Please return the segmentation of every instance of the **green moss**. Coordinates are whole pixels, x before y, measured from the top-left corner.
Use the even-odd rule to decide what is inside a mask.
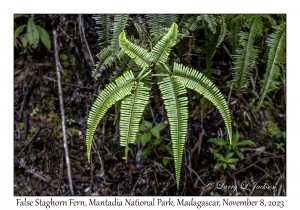
[[[71,83],[72,83],[72,79],[74,75],[74,72],[71,70],[64,70],[61,76],[61,78],[62,82]]]
[[[36,127],[31,127],[30,132],[32,134],[36,133],[37,129]]]
[[[280,131],[280,130],[276,124],[277,123],[273,123],[275,122],[269,120],[267,123],[268,126],[267,129],[270,134],[273,134],[273,132]]]
[[[273,134],[273,132],[280,131],[280,130],[275,122],[275,118],[274,117],[271,113],[271,111],[267,109],[266,111],[265,109],[265,114],[268,120],[267,123],[267,131],[271,134]]]
[[[79,136],[79,131],[76,129],[72,127],[73,128],[70,128],[68,129],[70,133],[71,133],[73,137]]]
[[[25,123],[22,122],[18,123],[18,126],[20,130],[23,130],[24,128],[24,124]]]
[[[61,120],[57,115],[56,113],[52,112],[50,112],[48,116],[47,121],[49,123],[53,123],[55,125],[60,125],[61,124]]]
[[[70,63],[72,67],[75,67],[76,65],[76,59],[74,55],[70,55]]]

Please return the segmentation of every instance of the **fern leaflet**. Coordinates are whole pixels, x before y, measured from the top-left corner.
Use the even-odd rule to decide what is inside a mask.
[[[180,171],[182,162],[182,158],[186,136],[187,130],[187,122],[188,116],[187,101],[187,97],[181,95],[187,94],[183,85],[174,77],[166,76],[158,83],[167,112],[169,122],[170,126],[170,130],[172,141],[172,145],[174,157],[175,169],[176,174],[177,186],[179,188],[180,175]]]
[[[268,47],[270,47],[266,72],[264,76],[263,83],[263,87],[260,94],[261,94],[256,111],[260,108],[268,91],[270,86],[274,79],[274,74],[279,67],[279,65],[285,62],[285,55],[286,39],[285,24],[281,24],[277,27],[275,27],[276,31],[272,34],[270,35],[270,39],[268,42]]]
[[[87,151],[88,161],[90,161],[90,155],[91,149],[94,133],[100,121],[108,109],[114,104],[118,101],[122,99],[126,96],[130,94],[133,87],[135,83],[134,79],[135,79],[133,74],[131,71],[127,71],[129,72],[126,72],[115,80],[115,82],[109,84],[100,94],[97,98],[92,107],[89,113],[87,124],[88,128],[86,134],[86,139]]]
[[[196,91],[201,94],[215,105],[220,112],[224,120],[228,133],[229,138],[231,144],[232,138],[232,131],[231,120],[229,111],[228,106],[223,96],[217,87],[205,76],[201,73],[193,69],[184,66],[180,64],[174,63],[173,72],[173,76],[177,77],[180,82],[186,87]]]
[[[146,87],[143,82],[137,82],[134,88],[133,89],[133,94],[130,95],[124,98],[121,103],[121,107],[120,128],[120,144],[121,146],[125,146],[125,157],[123,158],[127,159],[128,148],[128,144],[130,144],[134,143],[136,139],[136,135],[139,129],[139,123],[142,117],[142,116],[145,106],[148,102],[149,98],[149,94],[150,88]]]

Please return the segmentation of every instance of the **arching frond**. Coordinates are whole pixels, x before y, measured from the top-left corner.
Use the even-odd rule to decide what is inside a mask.
[[[103,28],[100,32],[101,37],[98,37],[105,39],[105,44],[107,44],[111,44],[106,47],[100,51],[100,53],[96,55],[100,60],[96,65],[96,67],[92,75],[96,80],[102,73],[102,71],[111,66],[114,61],[118,56],[120,53],[119,41],[118,37],[122,30],[123,31],[127,24],[128,19],[128,15],[120,14],[117,15],[114,15],[114,21],[112,24],[110,21],[111,16],[109,15],[99,15],[94,17],[99,24],[102,24],[102,28],[106,26],[108,28]],[[110,30],[112,30],[114,34],[110,35],[110,34]],[[107,43],[107,42],[109,38],[109,43]]]
[[[202,17],[201,15],[197,16],[188,14],[184,14],[186,15],[183,15],[178,25],[180,30],[179,33],[180,33],[178,37],[177,43],[178,43],[185,37],[189,34],[194,31],[201,25]]]
[[[94,133],[100,121],[108,109],[114,104],[118,101],[122,99],[126,96],[130,94],[133,87],[135,83],[134,79],[135,79],[133,74],[131,71],[127,71],[129,72],[126,72],[121,76],[116,79],[115,82],[110,83],[100,94],[97,98],[95,102],[93,104],[88,117],[87,124],[88,128],[86,132],[86,141],[87,149],[88,161],[90,161],[90,155],[91,149]]]
[[[112,15],[106,14],[96,14],[98,15],[94,15],[93,18],[98,26],[94,28],[98,29],[96,31],[97,35],[98,33],[99,38],[102,42],[99,44],[109,44],[111,39],[110,31],[112,28]]]
[[[270,86],[274,79],[274,74],[279,67],[279,65],[285,62],[285,57],[286,57],[285,53],[286,43],[286,37],[285,24],[281,24],[277,27],[275,27],[276,31],[272,34],[270,36],[270,40],[266,41],[268,42],[268,47],[270,47],[268,58],[266,73],[264,75],[263,83],[263,87],[261,90],[260,94],[261,94],[256,111],[260,108],[268,91]]]
[[[220,33],[216,47],[217,49],[219,46],[223,41],[225,37],[227,32],[227,28],[226,19],[225,15],[221,15],[220,20],[219,19],[221,29]]]
[[[238,35],[241,30],[241,26],[245,19],[245,16],[243,15],[232,15],[228,16],[230,17],[229,25],[228,36],[228,40],[232,42],[232,48],[234,52],[238,46],[240,39],[240,37]],[[234,17],[231,17],[232,16]],[[228,17],[227,18],[228,20]]]
[[[186,90],[182,84],[174,77],[166,76],[158,83],[167,112],[169,122],[170,126],[170,130],[172,141],[172,145],[174,157],[175,170],[176,174],[177,187],[179,188],[180,176],[181,167],[182,161],[182,157],[187,131],[187,126],[188,112],[187,105],[188,101],[186,96],[183,96],[186,94]]]
[[[251,69],[256,66],[256,60],[258,56],[258,49],[255,48],[254,43],[256,37],[261,34],[263,25],[261,19],[262,18],[258,15],[254,15],[247,20],[249,21],[246,21],[245,26],[251,31],[247,32],[243,32],[243,31],[239,34],[242,40],[242,44],[243,48],[238,48],[236,51],[237,54],[232,56],[237,60],[234,63],[235,77],[233,81],[232,82],[235,88],[239,90],[243,87],[247,87],[249,82],[247,81],[247,77],[248,77],[253,74],[252,73]]]
[[[155,39],[153,39],[155,43],[165,32],[165,28],[170,28],[173,23],[177,21],[178,15],[174,14],[148,14],[150,15],[146,15],[146,17],[148,20],[147,22],[149,26],[150,30],[150,35]]]
[[[101,76],[102,71],[109,67],[113,62],[114,60],[114,56],[112,54],[111,46],[109,46],[101,50],[96,56],[99,58],[99,62],[97,62],[96,67],[92,74],[92,76],[96,79],[100,76]]]
[[[214,35],[216,32],[216,28],[217,24],[214,16],[212,15],[202,15],[204,20],[208,23],[208,26]]]
[[[151,54],[144,49],[134,44],[127,39],[126,36],[125,32],[124,31],[120,34],[119,38],[119,42],[120,46],[125,53],[130,57],[142,68],[148,67],[151,63]]]
[[[171,49],[176,43],[177,38],[178,28],[176,23],[173,23],[167,34],[156,44],[151,52],[151,59],[154,64],[159,63],[166,63],[167,60],[170,53]]]
[[[111,46],[112,54],[115,55],[116,55],[119,48],[119,36],[122,31],[123,31],[127,24],[128,19],[128,15],[126,14],[118,14],[114,16],[113,30],[113,34],[111,42]]]
[[[128,148],[128,144],[130,144],[134,143],[136,139],[136,135],[139,129],[139,123],[142,117],[143,112],[145,108],[145,106],[148,102],[149,98],[149,94],[150,88],[146,87],[143,82],[137,82],[134,88],[133,89],[133,94],[130,95],[124,98],[121,103],[121,107],[120,128],[120,145],[125,147],[125,154],[124,158],[127,159]]]
[[[224,120],[228,133],[229,138],[231,143],[232,137],[232,128],[230,115],[228,106],[226,102],[224,97],[216,86],[205,76],[201,73],[193,69],[184,66],[180,64],[174,63],[173,74],[174,77],[176,78],[186,87],[196,91],[201,94],[215,105],[221,114]]]

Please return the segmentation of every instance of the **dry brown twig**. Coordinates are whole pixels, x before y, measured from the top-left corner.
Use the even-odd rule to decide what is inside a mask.
[[[56,70],[57,80],[59,95],[59,100],[61,115],[62,125],[63,139],[63,143],[65,152],[65,156],[67,168],[68,177],[70,192],[71,190],[71,195],[74,195],[74,191],[73,187],[72,178],[71,167],[69,153],[67,141],[66,129],[65,118],[64,108],[63,99],[62,87],[61,82],[60,67],[61,65],[60,64],[58,50],[57,37],[57,33],[55,29],[51,32],[53,33],[54,46],[55,58]]]

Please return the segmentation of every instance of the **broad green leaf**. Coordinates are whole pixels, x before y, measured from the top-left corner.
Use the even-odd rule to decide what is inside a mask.
[[[234,152],[227,154],[225,158],[226,159],[230,159],[234,154]]]
[[[165,147],[168,152],[171,156],[173,156],[173,152],[172,148],[166,145]]]
[[[233,147],[237,145],[236,144],[239,140],[239,134],[237,130],[236,131],[233,135],[232,139]]]
[[[238,159],[234,158],[230,158],[232,159],[229,159],[228,158],[227,163],[234,163],[238,161]]]
[[[153,145],[156,146],[160,144],[161,144],[162,139],[160,138],[158,139],[153,141]]]
[[[224,162],[225,162],[225,161],[224,157],[220,154],[215,154],[216,158]]]
[[[168,125],[168,123],[162,122],[164,123],[159,123],[155,125],[153,129],[157,129],[159,132],[166,128]]]
[[[235,165],[231,164],[228,164],[228,165],[232,170],[236,170],[236,169]]]
[[[249,140],[245,140],[241,141],[237,143],[236,142],[236,147],[247,146],[252,145],[255,143],[253,141]]]
[[[24,17],[28,17],[28,15],[24,14],[14,14],[14,19],[24,16]]]
[[[37,28],[35,23],[34,22],[30,17],[28,20],[27,26],[27,30],[26,39],[29,44],[34,48],[32,49],[36,49],[37,45],[38,47],[39,39],[39,32]]]
[[[274,135],[278,138],[281,138],[282,136],[282,132],[278,130],[273,132],[272,131],[272,135]]]
[[[169,159],[167,159],[163,158],[162,161],[164,166],[165,166],[169,163]]]
[[[144,135],[140,133],[139,132],[136,136],[136,142],[140,141],[142,136]]]
[[[156,130],[155,127],[150,130],[150,131],[155,137],[159,138],[160,136],[160,132],[157,128]]]
[[[50,51],[51,47],[51,42],[50,37],[47,31],[42,27],[37,25],[37,28],[39,32],[40,39],[46,48]]]
[[[150,129],[153,127],[151,123],[148,121],[143,121],[145,122],[145,126]]]
[[[25,24],[20,26],[15,30],[14,35],[14,45],[17,49],[17,38],[22,31],[23,31],[26,26]]]
[[[151,133],[147,133],[145,134],[144,134],[141,136],[141,140],[142,144],[146,144],[151,138],[152,134],[151,136]]]
[[[219,146],[224,146],[228,144],[228,141],[221,139],[214,138],[210,138],[208,141],[208,142],[213,143]]]
[[[144,131],[148,130],[148,129],[145,125],[145,123],[142,123],[139,128],[139,131],[143,132]]]
[[[285,140],[286,138],[286,132],[282,132],[282,136]]]
[[[237,154],[237,156],[242,159],[244,158],[244,156],[240,151],[236,149],[236,150],[233,151]]]
[[[146,147],[143,151],[140,156],[140,158],[143,158],[152,154],[152,149],[150,147]]]
[[[219,163],[217,164],[216,164],[214,168],[217,169],[219,169],[222,165],[224,163]]]

